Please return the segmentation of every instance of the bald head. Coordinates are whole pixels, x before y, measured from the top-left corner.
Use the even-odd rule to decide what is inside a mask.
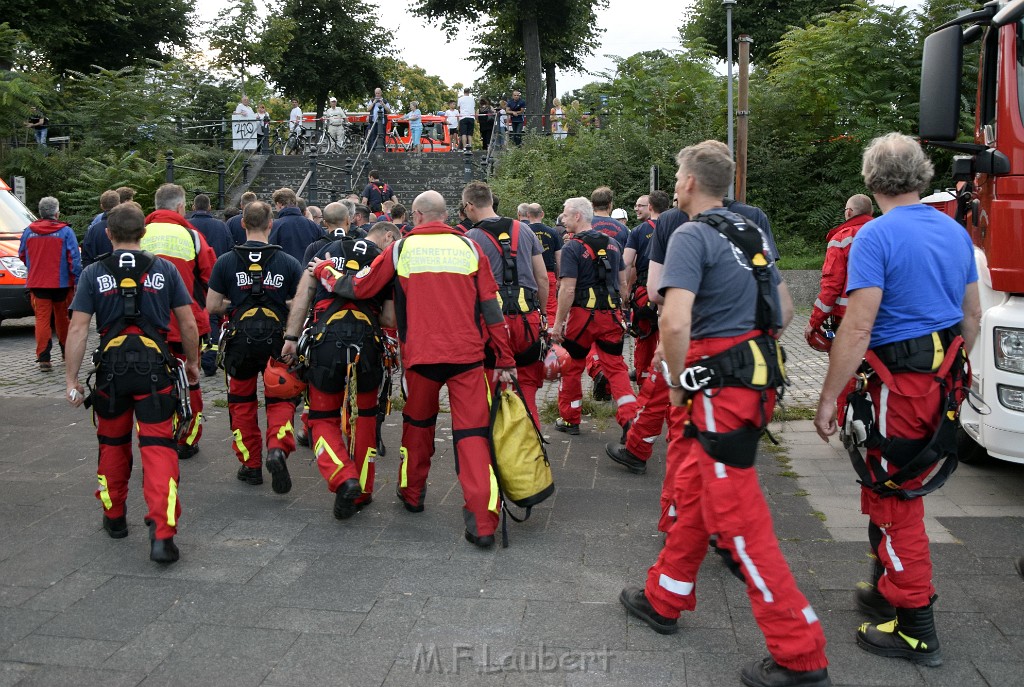
[[[862,215],[871,215],[873,211],[872,201],[867,195],[861,194],[856,194],[848,199],[845,208],[851,212],[850,217]]]
[[[413,202],[413,213],[419,212],[423,217],[423,221],[428,222],[436,221],[443,222],[447,219],[448,214],[446,205],[443,197],[437,191],[429,190],[418,195]]]
[[[340,227],[348,228],[350,221],[350,214],[348,206],[341,202],[334,202],[327,205],[323,211],[323,221],[327,224],[328,228],[333,229]]]

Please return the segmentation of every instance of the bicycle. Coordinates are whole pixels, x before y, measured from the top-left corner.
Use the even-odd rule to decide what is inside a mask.
[[[339,142],[329,131],[328,127],[324,126],[320,133],[319,139],[310,142],[310,149],[316,151],[318,155],[322,156],[331,153],[340,153],[344,150],[346,142],[344,138]]]
[[[282,136],[282,131],[285,127],[279,127],[275,132],[275,137],[270,145],[271,152],[276,155],[284,155],[301,154],[312,147],[311,138],[304,128],[300,126],[289,132],[287,137]]]

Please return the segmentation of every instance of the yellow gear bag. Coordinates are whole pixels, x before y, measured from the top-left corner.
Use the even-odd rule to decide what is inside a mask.
[[[544,445],[544,440],[526,405],[517,382],[513,382],[514,389],[496,390],[492,398],[491,417],[491,440],[493,464],[501,492],[512,503],[527,510],[526,516],[521,520],[512,516],[518,523],[528,518],[532,507],[544,501],[555,492],[552,473]]]

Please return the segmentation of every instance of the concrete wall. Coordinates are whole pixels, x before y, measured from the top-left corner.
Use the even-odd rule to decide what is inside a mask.
[[[796,308],[811,308],[818,294],[821,274],[819,270],[782,270],[782,274],[792,296]]]

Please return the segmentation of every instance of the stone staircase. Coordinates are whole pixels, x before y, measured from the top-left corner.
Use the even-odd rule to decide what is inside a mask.
[[[456,215],[466,176],[466,159],[462,152],[444,153],[376,153],[371,155],[365,170],[378,170],[383,181],[389,184],[400,201],[409,208],[413,199],[424,190],[433,189],[444,195],[451,213]],[[309,158],[302,156],[273,155],[268,157],[258,175],[247,188],[268,203],[275,189],[287,186],[298,192],[310,169]],[[322,206],[351,192],[360,193],[367,182],[366,173],[356,180],[355,189],[349,189],[349,176],[343,170],[351,166],[351,158],[330,155],[320,159],[317,172],[317,204]],[[472,179],[481,179],[485,177],[483,166],[484,152],[474,152],[471,157]],[[309,200],[312,192],[307,184],[301,195]],[[342,169],[330,169],[326,165]]]

